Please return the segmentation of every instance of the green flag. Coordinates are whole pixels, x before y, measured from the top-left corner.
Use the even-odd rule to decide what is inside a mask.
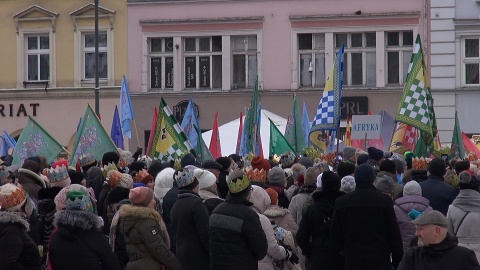
[[[197,127],[196,125],[193,125],[197,134],[197,143],[196,148],[197,160],[202,163],[207,160],[214,160],[214,159],[205,142],[202,137],[201,132]]]
[[[259,130],[258,125],[258,118],[259,120],[258,114],[260,113],[258,110],[259,103],[258,98],[259,93],[258,92],[258,76],[257,76],[255,84],[253,88],[251,102],[249,110],[247,110],[245,127],[245,133],[246,147],[248,152],[257,155],[259,154],[256,153],[258,138],[260,135],[258,131]]]
[[[305,138],[299,110],[298,108],[296,95],[294,95],[293,101],[293,105],[287,124],[284,137],[289,143],[289,144],[293,146],[296,152],[302,152],[305,147]]]
[[[19,137],[13,151],[13,158],[12,165],[18,165],[22,164],[25,159],[29,157],[41,155],[46,157],[47,162],[50,163],[54,161],[59,153],[62,151],[62,145],[59,143],[48,133],[32,118],[28,115],[28,121],[25,127]]]
[[[269,119],[270,123],[270,134],[269,151],[269,155],[271,156],[275,154],[280,155],[287,151],[289,151],[293,153],[297,153],[296,152],[281,133],[271,119]]]
[[[77,138],[75,142],[69,164],[74,165],[82,156],[91,155],[97,160],[101,160],[105,152],[117,151],[117,148],[101,123],[101,122],[96,114],[89,105],[88,105],[85,113],[77,132]]]
[[[152,144],[150,151],[149,156],[153,158],[157,158],[163,161],[167,161],[178,158],[183,154],[190,152],[195,155],[191,145],[187,137],[173,115],[170,109],[162,97],[160,104],[158,116]]]
[[[415,147],[413,151],[413,154],[417,157],[425,157],[423,158],[429,157],[427,149],[427,146],[425,138],[425,133],[422,131],[420,131],[420,135],[415,145]]]
[[[464,158],[465,156],[465,151],[463,141],[462,134],[459,123],[457,113],[455,113],[455,122],[452,140],[451,149],[451,158]]]
[[[437,134],[433,134],[432,127],[434,123],[433,101],[431,98],[425,66],[421,41],[419,35],[417,35],[411,60],[401,100],[399,104],[395,121],[404,123],[417,128],[426,133],[423,135],[432,137]]]

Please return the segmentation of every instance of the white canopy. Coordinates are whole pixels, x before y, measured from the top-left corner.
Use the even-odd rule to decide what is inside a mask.
[[[261,121],[260,130],[264,157],[268,157],[269,151],[270,127],[269,119],[269,117],[283,135],[285,131],[287,122],[287,119],[272,113],[266,110],[262,109],[261,112]],[[219,132],[221,148],[223,156],[227,156],[236,152],[236,147],[240,120],[238,118],[219,127]],[[211,143],[210,142],[212,131],[209,131],[202,134],[202,136],[207,146]]]

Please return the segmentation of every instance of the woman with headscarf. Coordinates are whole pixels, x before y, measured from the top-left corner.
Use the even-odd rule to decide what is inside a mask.
[[[39,270],[41,262],[37,246],[27,233],[30,227],[27,218],[26,210],[28,211],[27,199],[27,195],[20,185],[6,184],[0,187],[0,269],[4,270],[15,269]]]

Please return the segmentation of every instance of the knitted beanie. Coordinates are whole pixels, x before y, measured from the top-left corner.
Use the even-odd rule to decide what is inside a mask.
[[[269,170],[267,178],[269,183],[270,184],[274,184],[282,186],[286,185],[285,184],[286,178],[285,173],[283,169],[277,166]]]
[[[348,159],[353,156],[355,155],[356,151],[357,150],[353,147],[347,146],[349,147],[345,147],[343,151],[343,157],[344,159]]]
[[[102,166],[104,166],[110,163],[117,165],[120,159],[120,158],[119,154],[115,151],[111,151],[113,152],[108,152],[104,153],[103,157],[102,158]]]
[[[150,204],[154,197],[153,191],[151,188],[145,187],[138,187],[130,190],[129,195],[129,199],[132,205],[137,206],[141,206],[146,207]]]
[[[355,165],[349,162],[339,162],[339,164],[337,166],[337,173],[340,178],[342,178],[345,176],[354,174],[355,170]]]
[[[188,165],[195,165],[196,160],[194,156],[190,153],[186,153],[181,159],[180,163],[181,167],[184,167]]]
[[[341,186],[341,182],[339,177],[334,172],[330,171],[325,171],[322,175],[321,179],[322,181],[322,190],[327,191],[337,191],[339,190]]]
[[[372,160],[380,161],[383,157],[384,159],[384,155],[383,151],[374,147],[370,147],[366,150],[368,151],[369,159],[374,159]]]
[[[215,160],[215,161],[221,165],[222,167],[222,171],[226,171],[230,168],[231,164],[231,159],[227,157],[220,157]]]
[[[376,189],[382,192],[389,193],[393,193],[395,189],[395,185],[393,180],[389,177],[387,176],[376,177],[376,183],[375,185]]]
[[[340,190],[346,193],[349,193],[353,191],[356,187],[355,179],[353,176],[347,175],[348,176],[344,176],[341,180],[341,186]]]
[[[216,178],[214,174],[207,170],[199,169],[195,169],[193,173],[196,179],[198,180],[199,184],[199,189],[203,189],[208,188],[212,186],[216,183]]]
[[[262,168],[267,174],[270,169],[270,164],[267,160],[262,157],[258,156],[255,156],[251,161],[251,165],[252,169],[257,169],[260,171]]]
[[[405,184],[403,190],[403,196],[408,196],[415,195],[422,196],[422,190],[420,185],[414,180],[412,180]]]
[[[356,184],[363,183],[367,183],[372,184],[375,180],[376,176],[375,173],[374,168],[369,165],[365,164],[361,164],[363,165],[360,165],[356,168],[354,176]]]

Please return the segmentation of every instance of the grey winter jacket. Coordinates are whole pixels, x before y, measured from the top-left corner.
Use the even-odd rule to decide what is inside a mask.
[[[449,234],[457,236],[459,243],[458,245],[468,248],[474,251],[478,261],[480,258],[480,193],[474,190],[469,189],[465,189],[460,191],[459,195],[457,197],[449,207],[447,215]],[[463,218],[462,224],[460,223]]]
[[[394,208],[397,220],[400,230],[402,238],[404,253],[409,247],[411,239],[415,236],[415,225],[411,223],[412,219],[408,214],[412,209],[414,209],[425,214],[432,211],[432,209],[429,205],[429,200],[423,197],[416,195],[412,195],[399,198],[395,201]]]

